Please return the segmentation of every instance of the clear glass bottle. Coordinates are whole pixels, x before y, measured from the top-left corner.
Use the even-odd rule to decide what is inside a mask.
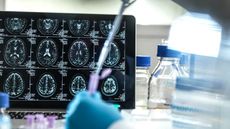
[[[179,62],[180,52],[168,49],[167,46],[162,45],[158,45],[157,57],[159,58],[159,61],[156,67],[152,73],[150,78],[148,82],[148,86],[149,90],[148,95],[148,107],[149,109],[158,108],[169,108],[170,103],[171,105],[173,95],[175,88],[175,84],[176,78],[178,75],[179,66]]]
[[[4,93],[0,93],[0,129],[11,129],[11,122],[10,117],[7,113],[6,110],[9,106],[9,98],[8,94]]]
[[[190,72],[189,74],[190,69],[189,66],[190,66],[189,61],[189,55],[187,54],[182,54],[180,58],[179,65],[179,75],[177,76],[182,77],[189,77]]]
[[[148,82],[150,75],[149,69],[151,62],[151,57],[149,56],[137,56],[136,61],[137,62],[136,67],[137,65],[136,70],[136,91],[135,89],[136,93],[135,92],[136,96],[136,107],[145,107],[146,109],[147,105],[147,101],[148,89]]]

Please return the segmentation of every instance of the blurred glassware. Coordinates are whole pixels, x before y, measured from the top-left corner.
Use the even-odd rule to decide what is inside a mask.
[[[136,69],[136,91],[135,89],[136,93],[135,92],[136,96],[136,107],[140,107],[145,108],[147,107],[147,103],[148,89],[148,82],[150,75],[149,67],[151,66],[151,57],[147,55],[138,55],[136,58],[136,63],[137,61],[136,66],[137,66]]]
[[[148,85],[149,89],[148,98],[148,109],[159,108],[168,108],[171,103],[174,90],[175,90],[175,85],[176,77],[178,76],[179,66],[179,62],[180,52],[174,50],[168,49],[168,47],[164,45],[158,45],[157,57],[159,57],[159,61],[156,67],[153,71],[149,80]]]
[[[190,75],[190,55],[188,54],[183,54],[185,53],[181,54],[180,60],[179,63],[179,68],[178,66],[179,70],[179,75],[177,76],[182,77],[189,77]]]

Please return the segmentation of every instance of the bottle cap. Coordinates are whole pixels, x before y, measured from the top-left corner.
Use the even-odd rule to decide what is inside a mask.
[[[0,92],[0,108],[8,108],[9,106],[9,95],[6,93],[4,93]]]
[[[37,114],[35,115],[36,121],[34,121],[38,123],[43,121],[45,117],[44,116],[43,114]]]
[[[173,50],[168,48],[168,46],[162,45],[158,45],[157,52],[157,57],[170,57],[168,58],[172,57],[170,58],[176,58],[180,57],[181,53],[179,51]]]
[[[26,120],[26,124],[29,126],[30,126],[34,123],[35,117],[35,115],[27,115],[25,116]]]
[[[47,116],[48,126],[48,128],[54,128],[56,119],[59,117],[56,116]]]
[[[136,58],[136,62],[137,62],[136,66],[145,67],[149,67],[151,63],[151,57],[149,56],[137,56]]]

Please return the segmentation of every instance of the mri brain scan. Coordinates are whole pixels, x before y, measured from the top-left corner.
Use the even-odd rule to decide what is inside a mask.
[[[71,94],[75,95],[80,92],[86,90],[86,84],[87,86],[86,81],[83,76],[79,75],[76,75],[71,82],[70,89]]]
[[[40,96],[46,98],[46,97],[50,97],[55,93],[57,85],[56,84],[54,77],[49,74],[46,74],[42,76],[39,81],[37,87],[37,91]]]
[[[9,32],[13,34],[18,34],[20,33],[25,29],[26,25],[26,19],[22,18],[6,18],[5,21],[5,26],[8,31]]]
[[[9,93],[12,105],[33,107],[46,105],[55,107],[61,105],[64,107],[78,94],[83,91],[87,90],[91,74],[98,68],[98,62],[104,43],[108,38],[110,32],[113,28],[113,22],[117,15],[83,14],[31,12],[16,12],[0,11],[0,92],[5,92]],[[111,69],[112,73],[103,79],[99,79],[99,86],[97,90],[102,95],[102,99],[108,102],[123,104],[124,101],[128,100],[125,92],[127,88],[132,87],[125,83],[125,77],[132,73],[135,55],[135,31],[135,17],[124,16],[121,22],[120,27],[116,30],[114,38],[109,47],[108,55],[103,60],[100,76],[105,69]]]
[[[22,77],[22,76],[17,73],[11,73],[6,79],[3,87],[4,91],[8,93],[11,98],[15,98],[19,96],[23,93],[24,89],[24,83]]]
[[[37,22],[38,29],[41,33],[45,35],[48,34],[52,34],[57,30],[58,24],[58,20],[56,19],[52,19],[48,18],[46,19],[39,19]]]
[[[56,44],[53,40],[49,39],[46,39],[42,41],[41,42],[38,47],[37,54],[37,59],[40,65],[45,66],[50,66],[54,65],[57,60],[58,56],[58,52]]]
[[[88,62],[89,58],[89,50],[87,45],[84,41],[76,40],[78,41],[74,41],[69,50],[68,58],[69,58],[71,64],[77,67],[85,65]]]
[[[99,22],[99,26],[100,30],[101,31],[103,35],[107,36],[112,28],[113,28],[113,21],[111,20],[105,21],[107,20],[102,20]],[[117,30],[116,34],[117,34],[119,30]]]
[[[7,64],[13,66],[19,66],[25,61],[26,55],[25,47],[24,43],[21,39],[17,38],[13,38],[9,40],[8,40],[6,44],[4,54],[4,58]]]
[[[113,76],[112,75],[110,76],[106,79],[105,80],[101,88],[102,93],[106,96],[112,96],[116,94],[118,90],[118,84],[117,79]]]
[[[110,52],[109,52],[107,57],[104,63],[105,66],[110,67],[114,66],[119,62],[120,58],[120,51],[118,47],[115,43],[113,43],[111,44],[111,48]]]
[[[90,21],[88,20],[70,20],[69,23],[69,28],[71,33],[76,36],[81,36],[87,33],[89,29],[90,25]]]

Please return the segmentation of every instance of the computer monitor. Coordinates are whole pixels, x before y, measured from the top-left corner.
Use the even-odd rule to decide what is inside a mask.
[[[20,12],[0,12],[0,90],[6,92],[10,95],[10,99],[11,107],[16,108],[65,108],[75,95],[82,91],[87,90],[90,73],[94,71],[103,45],[112,26],[115,15],[85,14],[50,13]],[[132,16],[124,16],[119,29],[111,46],[111,50],[108,55],[103,68],[111,68],[113,71],[111,75],[99,82],[98,90],[101,94],[103,99],[107,102],[119,104],[121,109],[131,109],[135,107],[135,29],[135,18]]]

